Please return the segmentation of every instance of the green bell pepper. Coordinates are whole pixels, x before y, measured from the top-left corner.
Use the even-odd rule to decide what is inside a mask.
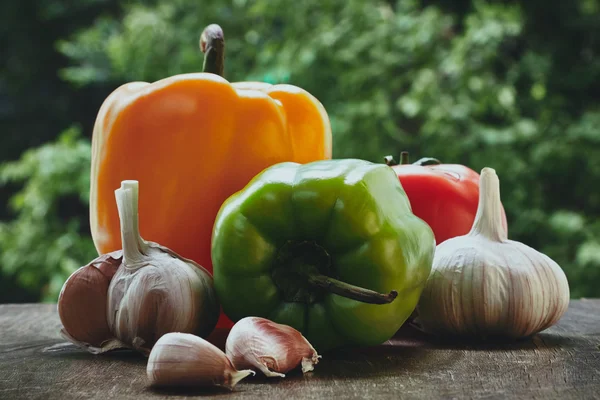
[[[431,228],[412,213],[409,201],[393,170],[388,166],[360,160],[322,160],[307,164],[283,163],[272,166],[258,175],[243,189],[226,200],[217,216],[212,237],[212,257],[215,287],[224,311],[233,321],[249,316],[261,316],[296,328],[321,352],[344,345],[376,345],[390,339],[414,310],[430,272],[435,248],[435,240]]]

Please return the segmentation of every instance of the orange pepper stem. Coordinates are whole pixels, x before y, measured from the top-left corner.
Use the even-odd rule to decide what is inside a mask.
[[[225,46],[223,30],[218,24],[211,24],[204,29],[200,38],[200,48],[204,55],[203,72],[216,74],[220,76],[224,76],[224,58]]]

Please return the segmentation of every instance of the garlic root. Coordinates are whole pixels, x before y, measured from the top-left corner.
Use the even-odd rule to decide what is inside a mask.
[[[227,356],[218,348],[206,340],[190,334],[180,333],[168,333],[160,338],[154,346],[150,354],[147,366],[147,376],[152,386],[220,386],[231,390],[239,381],[248,376],[256,374],[251,370],[236,370]]]
[[[238,321],[231,330],[226,342],[226,352],[235,367],[239,369],[244,368],[256,368],[268,377],[284,377],[286,373],[300,365],[303,373],[313,370],[320,357],[305,337],[297,330],[289,326],[273,322],[267,319],[256,317],[247,317]]]

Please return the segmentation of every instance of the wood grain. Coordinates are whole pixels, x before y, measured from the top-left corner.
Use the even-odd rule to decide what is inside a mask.
[[[129,351],[94,356],[65,343],[58,333],[60,326],[55,305],[0,305],[0,399],[177,399],[213,397],[233,399],[355,399],[372,398],[397,399],[600,399],[600,299],[571,301],[570,309],[558,325],[530,339],[515,343],[475,343],[434,340],[409,327],[403,328],[395,338],[380,346],[338,351],[325,355],[313,372],[305,375],[296,372],[283,379],[249,378],[243,381],[231,392],[216,390],[159,391],[148,387],[145,372],[146,358]],[[223,345],[226,333],[219,331],[211,339],[218,345]]]

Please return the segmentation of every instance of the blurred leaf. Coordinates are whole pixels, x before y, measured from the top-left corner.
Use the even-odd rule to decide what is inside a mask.
[[[583,216],[578,213],[570,211],[560,211],[552,214],[550,220],[549,219],[550,224],[554,230],[565,236],[573,235],[580,232],[584,228],[585,224],[585,220]]]
[[[0,166],[0,177],[4,183],[22,183],[22,188],[12,198],[10,204],[16,216],[12,221],[0,222],[0,273],[9,276],[16,276],[16,281],[29,291],[42,294],[43,300],[56,301],[61,285],[56,282],[63,282],[79,266],[84,264],[95,256],[94,246],[89,235],[86,212],[89,193],[90,143],[81,137],[78,128],[71,128],[63,133],[57,141],[26,152],[20,159]],[[81,210],[76,217],[68,217],[62,214],[73,212],[73,208]]]
[[[87,95],[68,102],[42,88],[28,99],[45,105],[16,120],[5,137],[25,137],[34,142],[55,134],[22,126],[27,121],[35,121],[48,104],[53,106],[50,115],[68,115],[84,124],[84,132],[92,131],[93,115],[85,119],[77,110],[82,104],[96,111],[109,91],[128,81],[155,81],[174,74],[200,71],[202,60],[197,41],[204,26],[218,22],[224,29],[227,49],[225,76],[229,81],[250,80],[292,84],[305,88],[324,104],[332,122],[334,157],[358,157],[381,163],[384,155],[410,151],[415,159],[430,155],[449,163],[463,163],[477,171],[486,166],[496,168],[501,180],[503,202],[508,215],[510,238],[523,242],[553,257],[568,274],[573,296],[600,296],[600,268],[595,256],[600,237],[600,195],[596,182],[600,182],[600,57],[600,8],[598,0],[566,2],[536,0],[513,2],[400,0],[396,1],[322,0],[295,2],[280,0],[227,1],[155,0],[140,2],[118,1],[88,0],[70,8],[65,1],[43,0],[37,9],[43,21],[90,21],[72,17],[106,4],[106,12],[98,12],[90,25],[76,25],[54,46],[70,63],[55,64],[60,76]],[[94,254],[87,226],[87,214],[89,143],[72,133],[49,145],[25,153],[18,162],[5,164],[0,170],[0,182],[8,188],[23,184],[8,202],[15,219],[0,224],[1,270],[32,290],[55,294],[65,274]],[[13,93],[42,72],[30,57],[10,56],[0,86],[10,84]],[[15,43],[10,54],[22,55],[27,43],[41,33],[30,31]],[[0,98],[0,114],[11,115],[22,108]],[[4,29],[38,26],[5,19]],[[45,40],[32,51],[48,49]]]

